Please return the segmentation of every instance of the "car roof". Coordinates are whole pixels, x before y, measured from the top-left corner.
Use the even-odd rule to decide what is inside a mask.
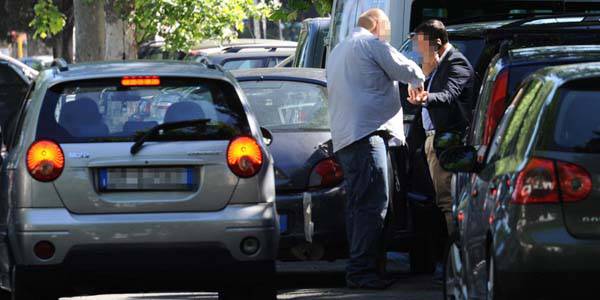
[[[221,59],[230,58],[234,57],[234,58],[257,57],[287,57],[294,54],[294,51],[281,50],[279,51],[251,51],[245,52],[223,53],[207,55],[212,59]]]
[[[513,20],[503,20],[483,22],[467,23],[450,25],[446,27],[447,30],[450,35],[478,35],[489,29],[496,29],[516,21],[517,20],[511,19]]]
[[[570,59],[574,60],[578,59],[585,60],[592,60],[596,59],[600,60],[600,45],[563,45],[559,46],[554,46],[534,47],[514,49],[510,50],[508,54],[512,63],[515,64],[528,64],[539,63],[540,61],[557,60]]]
[[[58,82],[89,79],[126,76],[137,76],[152,75],[163,76],[186,77],[202,77],[223,78],[228,76],[225,73],[217,68],[213,69],[199,63],[195,63],[172,61],[132,60],[134,61],[117,61],[85,63],[69,65],[67,70],[58,72],[56,68],[52,68],[44,71],[44,75],[48,77],[51,82]]]
[[[600,62],[595,62],[591,63],[580,63],[556,66],[551,67],[547,67],[536,72],[536,75],[564,83],[569,81],[583,79],[591,78],[600,77]]]
[[[235,70],[231,72],[238,80],[242,81],[246,80],[267,79],[273,80],[278,79],[286,80],[287,79],[293,79],[301,81],[309,81],[318,82],[321,84],[326,84],[326,74],[324,69],[310,68],[255,68],[257,69]]]

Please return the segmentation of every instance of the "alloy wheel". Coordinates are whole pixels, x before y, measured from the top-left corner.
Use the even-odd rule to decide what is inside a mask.
[[[450,248],[447,255],[444,280],[445,296],[447,300],[466,300],[467,290],[466,286],[463,281],[462,273],[463,271],[463,267],[459,249],[457,245],[453,243]]]

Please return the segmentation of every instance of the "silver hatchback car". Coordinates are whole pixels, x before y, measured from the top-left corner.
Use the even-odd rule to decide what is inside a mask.
[[[216,67],[172,62],[120,62],[62,66],[41,73],[29,92],[20,111],[15,131],[9,133],[8,153],[1,174],[0,227],[0,286],[5,292],[0,299],[56,299],[61,296],[112,292],[218,290],[221,299],[274,299],[276,295],[273,280],[279,237],[279,225],[276,213],[273,166],[272,158],[263,140],[258,123],[248,108],[244,95],[233,77]]]

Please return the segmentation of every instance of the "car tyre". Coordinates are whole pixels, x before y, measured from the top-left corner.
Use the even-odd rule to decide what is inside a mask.
[[[460,250],[455,238],[450,244],[446,252],[444,267],[443,288],[444,300],[466,300],[468,292],[463,280],[463,267],[462,258],[460,254]]]
[[[44,290],[43,286],[39,286],[32,284],[27,275],[27,274],[14,268],[11,275],[13,284],[9,299],[12,300],[55,300],[59,297],[41,291],[39,290]]]
[[[487,280],[486,284],[487,294],[486,300],[503,300],[514,299],[505,294],[499,286],[498,286],[496,265],[494,256],[490,255],[488,259],[487,266]]]

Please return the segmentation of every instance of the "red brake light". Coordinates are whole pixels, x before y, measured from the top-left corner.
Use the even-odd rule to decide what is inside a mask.
[[[579,166],[574,164],[564,162],[538,158],[533,158],[519,175],[516,182],[515,189],[512,202],[516,204],[545,203],[558,203],[561,195],[564,202],[574,202],[582,200],[588,197],[592,189],[592,180],[590,175],[586,170]],[[559,196],[559,186],[561,194]]]
[[[319,162],[313,169],[309,178],[309,187],[332,187],[337,185],[343,181],[344,175],[341,167],[333,158],[329,158]]]
[[[532,158],[524,169],[519,173],[515,187],[515,189],[511,203],[520,204],[547,203],[559,203],[558,182],[556,175],[555,166],[552,160],[537,158]]]
[[[126,76],[121,79],[121,85],[124,86],[159,86],[160,84],[160,78],[157,76]]]
[[[38,181],[47,182],[52,181],[58,178],[64,169],[65,161],[63,152],[59,145],[54,142],[46,140],[40,140],[32,144],[27,152],[27,168],[32,177]]]
[[[497,77],[493,87],[491,101],[487,109],[486,116],[486,121],[483,140],[484,145],[489,145],[491,139],[498,124],[504,113],[506,106],[506,101],[508,90],[508,79],[509,75],[508,71],[504,70]]]
[[[587,198],[592,189],[592,182],[590,174],[586,170],[579,166],[574,164],[563,162],[557,162],[558,168],[558,174],[563,202],[575,202]]]
[[[230,141],[227,152],[227,162],[229,167],[233,173],[242,178],[248,178],[257,174],[261,169],[263,162],[263,155],[259,145],[252,137],[238,137]]]

